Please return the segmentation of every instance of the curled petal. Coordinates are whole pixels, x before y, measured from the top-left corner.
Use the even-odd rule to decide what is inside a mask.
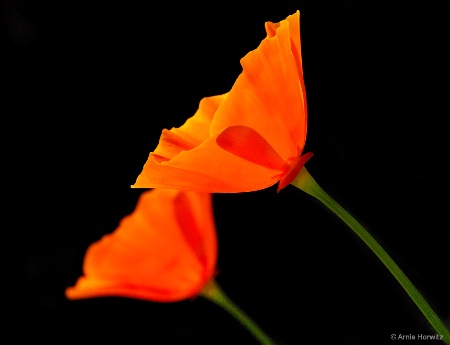
[[[300,28],[300,12],[297,10],[293,15],[289,15],[286,20],[289,24],[289,29],[291,44],[291,50],[294,55],[296,61],[299,78],[303,82],[302,61],[301,47]],[[267,36],[269,38],[276,36],[276,31],[280,26],[281,22],[279,23],[266,22],[265,25]]]

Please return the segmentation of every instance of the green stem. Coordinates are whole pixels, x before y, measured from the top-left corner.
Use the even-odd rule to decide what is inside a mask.
[[[371,236],[367,230],[321,188],[304,167],[291,184],[319,200],[332,211],[353,230],[384,264],[404,289],[420,310],[438,334],[442,336],[445,344],[450,345],[450,332],[445,326],[420,293],[408,278],[393,260],[375,239]]]
[[[203,297],[213,302],[223,308],[242,324],[261,344],[266,345],[276,345],[259,327],[249,316],[245,313],[228,297],[214,280],[212,280],[204,287],[200,294]]]

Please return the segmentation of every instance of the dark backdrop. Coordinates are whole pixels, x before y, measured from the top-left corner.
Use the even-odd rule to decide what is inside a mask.
[[[300,9],[304,73],[309,107],[307,150],[316,154],[306,165],[319,184],[360,220],[389,252],[442,318],[450,319],[447,155],[448,79],[446,49],[448,42],[445,12],[432,2],[354,1],[292,1],[155,3],[138,1],[59,1],[45,2],[4,0],[0,6],[3,66],[4,153],[12,162],[4,169],[14,173],[5,184],[14,188],[4,232],[14,237],[3,244],[13,252],[6,262],[5,279],[14,292],[4,297],[13,308],[6,314],[16,338],[32,336],[37,341],[65,343],[72,339],[105,343],[124,338],[127,344],[257,344],[244,328],[218,307],[202,299],[165,304],[118,298],[67,301],[63,290],[80,276],[84,252],[91,243],[115,229],[121,218],[131,212],[142,190],[130,189],[150,153],[157,145],[161,129],[179,126],[196,111],[200,98],[227,92],[241,71],[239,60],[265,37],[264,21],[278,21]],[[220,251],[217,280],[230,296],[280,344],[391,344],[391,334],[434,334],[423,317],[388,271],[354,234],[324,207],[290,185],[277,195],[275,187],[250,193],[213,196]]]

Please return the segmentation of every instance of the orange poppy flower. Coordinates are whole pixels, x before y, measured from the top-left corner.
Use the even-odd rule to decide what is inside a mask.
[[[298,11],[278,23],[265,22],[267,36],[256,49],[248,53],[241,61],[243,69],[229,93],[203,98],[196,113],[180,127],[169,130],[164,129],[157,147],[150,155],[135,183],[132,188],[169,188],[207,192],[242,192],[263,189],[279,182],[278,191],[290,183],[313,153],[302,154],[306,139],[307,127],[307,111],[300,42],[300,15]]]
[[[151,190],[142,194],[133,213],[122,219],[117,229],[89,247],[84,260],[84,276],[79,278],[75,286],[66,289],[66,296],[70,299],[77,299],[106,296],[128,297],[160,302],[169,302],[181,300],[198,295],[202,289],[214,276],[217,258],[217,241],[212,210],[211,194],[165,190]]]

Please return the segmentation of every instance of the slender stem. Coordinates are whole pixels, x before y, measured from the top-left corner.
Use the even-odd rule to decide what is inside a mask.
[[[420,293],[408,278],[393,260],[381,246],[360,223],[356,220],[321,188],[304,167],[291,184],[319,200],[333,212],[353,230],[384,264],[404,289],[420,310],[438,334],[442,336],[445,343],[450,345],[450,332],[445,326]]]
[[[221,307],[229,313],[247,329],[261,344],[266,345],[276,345],[259,327],[248,315],[244,312],[228,297],[214,280],[212,280],[204,287],[200,294],[203,297],[213,302]]]

